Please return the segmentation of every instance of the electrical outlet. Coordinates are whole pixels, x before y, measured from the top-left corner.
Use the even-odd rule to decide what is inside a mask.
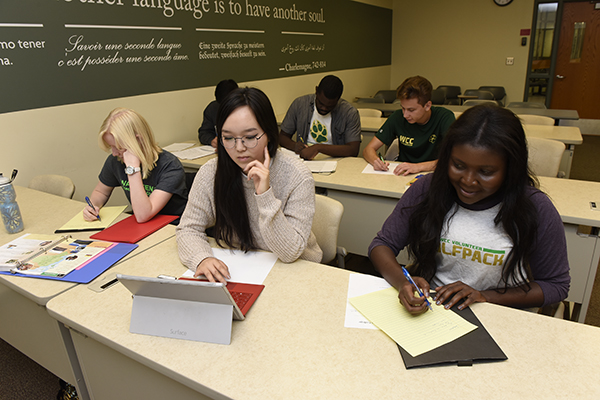
[[[506,60],[506,65],[514,65],[514,57],[507,57]]]

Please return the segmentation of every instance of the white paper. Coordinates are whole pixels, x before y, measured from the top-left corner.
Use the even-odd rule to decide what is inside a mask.
[[[374,170],[373,166],[371,164],[367,164],[367,166],[363,169],[362,173],[365,174],[369,174],[390,175],[394,175],[394,173],[393,172],[397,165],[401,164],[400,163],[394,162],[390,162],[388,167],[388,171],[380,171]]]
[[[186,149],[194,145],[193,143],[174,143],[172,144],[162,148],[163,149],[172,153]]]
[[[305,161],[305,163],[313,173],[328,173],[335,172],[337,165],[337,161]]]
[[[194,159],[203,157],[215,154],[215,150],[212,146],[208,145],[196,147],[186,149],[181,151],[173,152],[172,154],[181,159]]]
[[[366,274],[360,274],[356,273],[349,276],[348,294],[347,298],[359,296],[391,287],[391,286],[385,279]],[[347,301],[346,314],[344,327],[350,328],[371,329],[379,329],[368,320]]]
[[[218,248],[213,248],[212,250],[215,257],[225,263],[228,267],[231,276],[230,281],[234,282],[256,284],[262,284],[271,270],[278,258],[274,253],[262,251],[249,251],[247,254],[240,250],[230,250]],[[194,271],[188,270],[182,275],[185,277],[193,277]]]

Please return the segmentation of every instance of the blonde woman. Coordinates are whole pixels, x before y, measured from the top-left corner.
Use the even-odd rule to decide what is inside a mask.
[[[97,219],[100,208],[106,204],[115,187],[121,186],[132,206],[137,222],[146,222],[158,214],[176,215],[181,216],[186,205],[188,190],[186,186],[184,169],[179,160],[172,154],[163,150],[157,145],[150,127],[145,119],[135,111],[124,108],[118,108],[111,111],[101,126],[98,138],[100,148],[106,151],[110,150],[112,154],[108,156],[99,176],[99,181],[90,197],[93,208],[89,205],[83,211],[84,219],[90,221]]]

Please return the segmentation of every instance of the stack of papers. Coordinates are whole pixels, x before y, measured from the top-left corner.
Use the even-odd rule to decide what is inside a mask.
[[[192,143],[174,143],[172,144],[167,146],[162,149],[170,152],[172,152],[171,153],[183,150],[191,147],[195,145]]]
[[[173,154],[180,159],[186,159],[190,160],[199,158],[215,154],[215,148],[209,145],[194,147],[179,151],[176,151],[171,154]]]
[[[305,161],[305,163],[313,173],[331,173],[336,171],[337,165],[337,161]]]

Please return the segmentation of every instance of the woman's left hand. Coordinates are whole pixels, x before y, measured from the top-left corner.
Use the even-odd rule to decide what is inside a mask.
[[[435,288],[436,292],[436,296],[433,298],[437,305],[444,304],[445,309],[449,309],[459,302],[464,299],[463,303],[458,306],[458,309],[462,310],[472,304],[478,302],[487,302],[487,300],[481,292],[474,289],[460,281],[458,281],[453,283]]]
[[[124,161],[125,166],[130,166],[136,168],[141,166],[141,162],[139,158],[134,154],[131,152],[127,150],[125,150],[122,155],[123,163]]]
[[[270,187],[269,173],[270,157],[267,146],[265,146],[264,151],[264,162],[262,162],[255,160],[249,163],[244,171],[247,175],[249,179],[253,180],[255,187],[255,191],[257,195],[262,194],[267,191]]]

